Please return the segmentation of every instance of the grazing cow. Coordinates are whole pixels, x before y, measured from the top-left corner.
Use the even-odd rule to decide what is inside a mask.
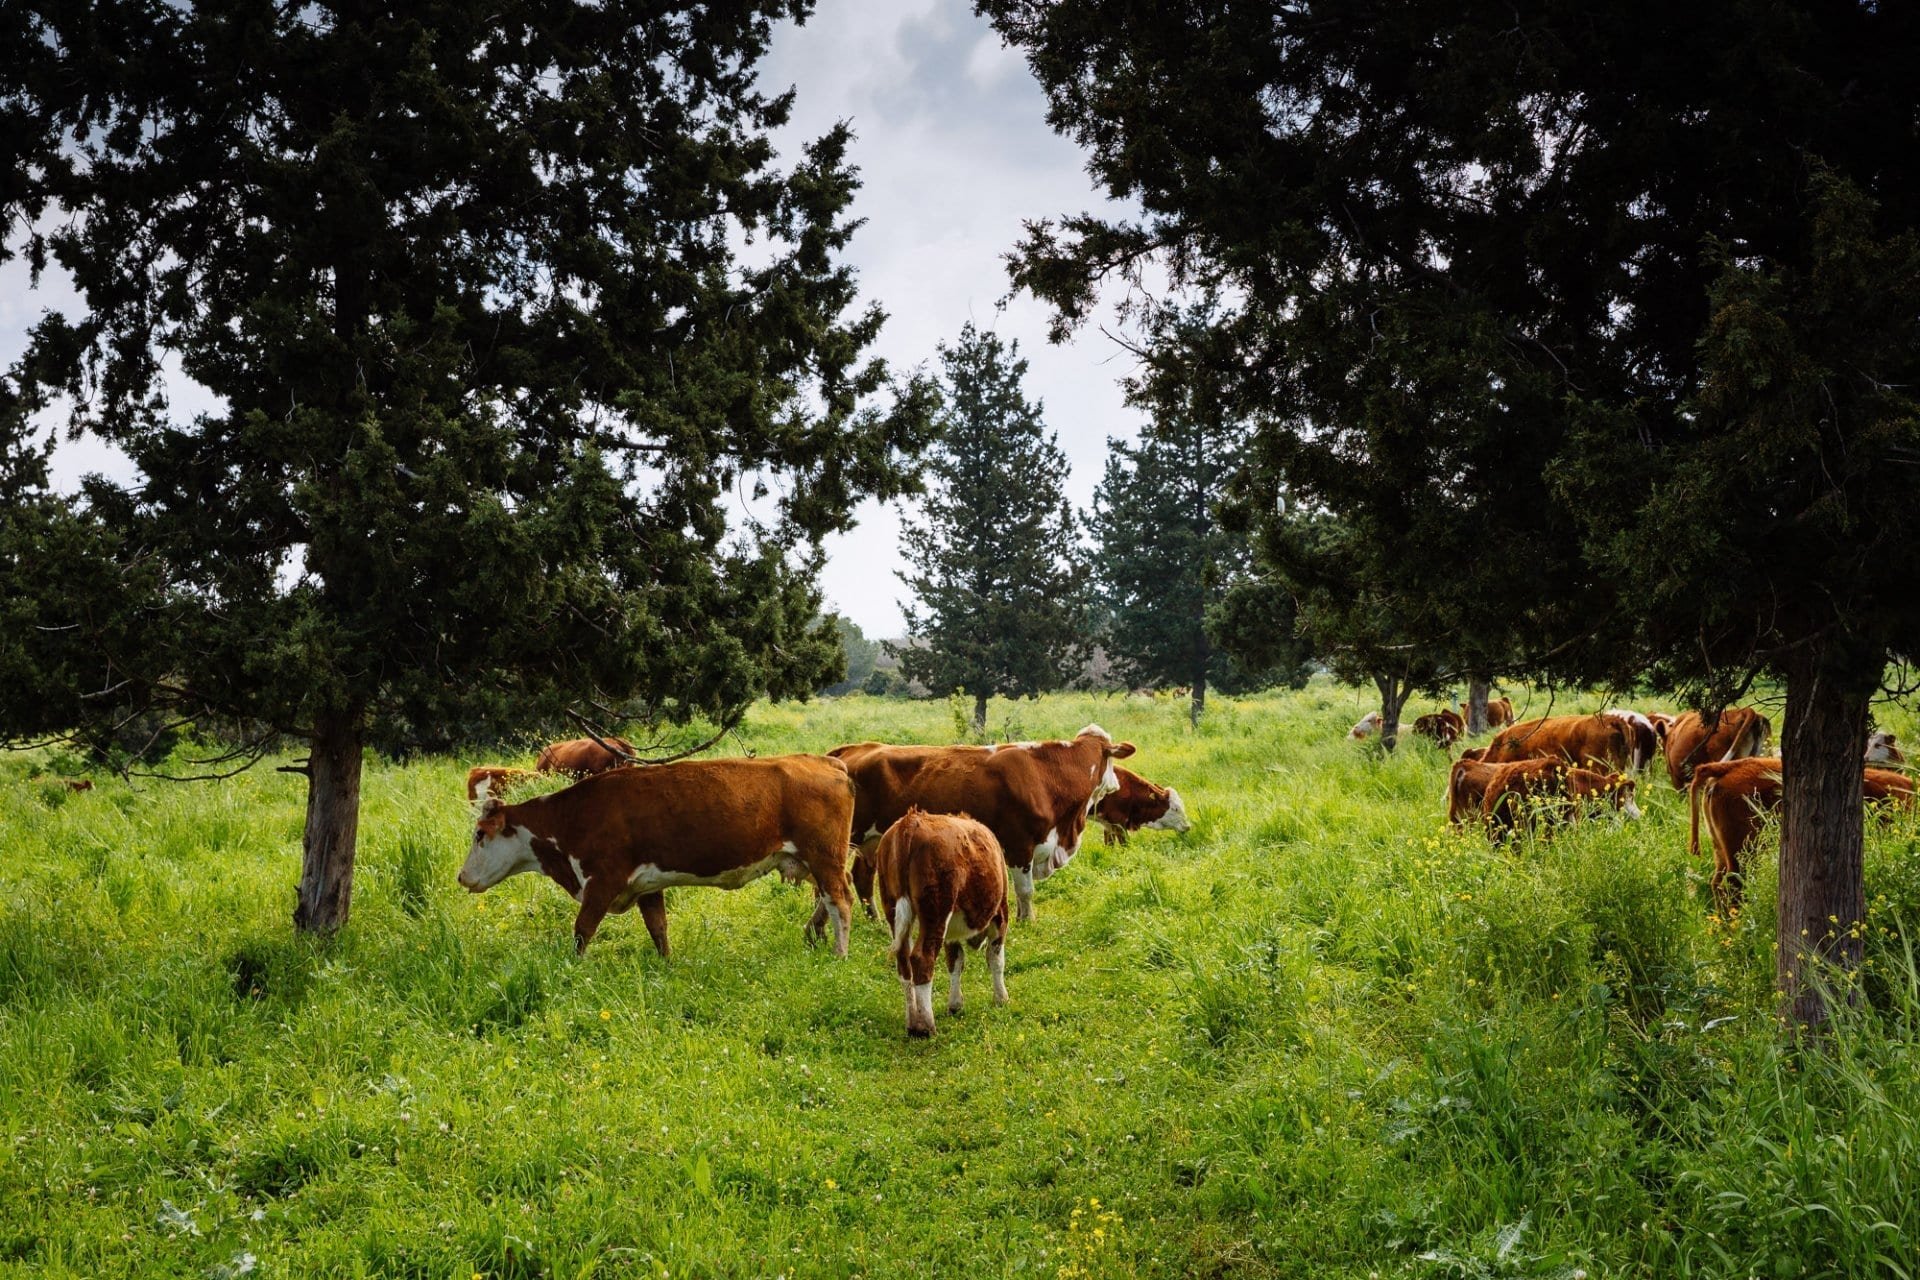
[[[571,739],[551,744],[540,753],[535,765],[536,771],[591,776],[632,764],[633,746],[625,740],[617,737],[608,737],[600,741],[590,738]]]
[[[1384,719],[1378,711],[1370,711],[1354,724],[1347,735],[1350,740],[1363,741],[1383,731]]]
[[[1473,761],[1482,761],[1486,752],[1486,746],[1464,749],[1459,759]]]
[[[986,945],[995,1004],[1005,1004],[1004,947],[1008,925],[1006,865],[1002,849],[990,830],[970,817],[927,813],[911,808],[882,835],[874,851],[882,903],[893,931],[890,948],[905,991],[907,1033],[922,1038],[935,1032],[930,986],[933,964],[944,943],[949,977],[948,1013],[957,1014],[962,1010],[961,974],[964,963],[963,943]]]
[[[1706,762],[1722,762],[1762,755],[1770,744],[1771,724],[1756,708],[1728,708],[1721,712],[1710,729],[1699,712],[1688,711],[1674,718],[1665,735],[1665,756],[1670,779],[1675,790],[1686,790],[1696,765]]]
[[[794,755],[764,758],[688,761],[601,773],[556,792],[510,805],[490,796],[480,805],[471,849],[458,877],[461,885],[476,894],[519,872],[542,871],[581,903],[574,932],[578,951],[584,952],[605,915],[637,905],[659,954],[668,955],[664,889],[681,885],[707,885],[733,889],[775,869],[790,881],[812,878],[817,908],[806,929],[809,942],[820,937],[828,914],[832,914],[835,955],[845,956],[852,908],[845,867],[855,796],[845,765],[824,756]]]
[[[1662,739],[1652,720],[1640,712],[1625,709],[1613,708],[1601,714],[1620,721],[1626,728],[1631,755],[1630,768],[1633,773],[1642,773],[1648,768],[1655,755],[1659,753]]]
[[[1885,802],[1898,807],[1912,809],[1915,802],[1915,786],[1913,780],[1904,773],[1894,770],[1866,767],[1863,773],[1863,797],[1867,803]]]
[[[1095,804],[1091,818],[1101,826],[1104,842],[1109,845],[1127,843],[1129,832],[1141,829],[1156,829],[1184,832],[1192,828],[1183,803],[1176,790],[1161,787],[1124,768],[1116,767],[1114,771],[1119,785],[1116,790],[1100,798]]]
[[[93,790],[95,785],[92,779],[88,778],[66,779],[65,784],[71,792],[84,792]]]
[[[1572,715],[1528,720],[1507,726],[1490,742],[1482,759],[1488,763],[1509,763],[1530,759],[1558,759],[1581,767],[1604,766],[1610,771],[1629,767],[1633,756],[1626,725],[1619,719],[1602,715]]]
[[[1418,717],[1413,724],[1413,734],[1427,738],[1443,749],[1447,749],[1465,733],[1465,721],[1448,707],[1439,711]]]
[[[872,856],[883,831],[905,813],[901,798],[927,762],[954,756],[984,761],[992,749],[984,746],[899,746],[869,741],[836,747],[827,754],[844,762],[857,790],[852,832],[857,845],[852,868],[853,889],[869,918],[877,918],[874,903],[875,867]]]
[[[1633,798],[1634,782],[1623,774],[1572,767],[1560,758],[1532,758],[1488,767],[1495,771],[1486,784],[1481,810],[1491,836],[1497,840],[1522,825],[1530,825],[1536,816],[1545,817],[1550,824],[1574,817],[1594,802],[1605,802],[1632,820],[1642,816]]]
[[[505,766],[476,766],[469,769],[466,786],[467,798],[470,803],[476,803],[489,796],[497,798],[504,796],[509,789],[523,782],[539,776],[535,771]]]
[[[1487,789],[1496,777],[1501,766],[1483,763],[1477,753],[1485,749],[1466,753],[1452,765],[1449,775],[1447,817],[1448,823],[1457,828],[1463,827],[1468,816],[1481,814]]]
[[[858,790],[856,832],[864,847],[914,805],[930,813],[965,813],[984,823],[1000,841],[1018,900],[1017,919],[1031,920],[1033,884],[1063,867],[1075,853],[1093,803],[1119,786],[1113,762],[1135,754],[1133,743],[1115,743],[1105,729],[1089,724],[1072,740],[976,747],[885,747],[878,744],[859,744],[839,749]],[[870,884],[872,872],[856,866],[855,885]]]
[[[1905,763],[1905,756],[1896,744],[1896,735],[1887,731],[1878,731],[1869,735],[1864,761],[1871,764],[1887,764],[1900,765]]]

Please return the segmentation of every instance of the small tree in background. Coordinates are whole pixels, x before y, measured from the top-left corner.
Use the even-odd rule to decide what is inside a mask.
[[[1095,523],[1102,545],[1093,567],[1099,600],[1108,612],[1103,643],[1126,684],[1169,682],[1191,688],[1190,722],[1198,726],[1210,685],[1228,692],[1302,680],[1303,656],[1294,634],[1292,601],[1284,592],[1261,594],[1258,640],[1246,633],[1243,656],[1258,652],[1262,659],[1249,666],[1215,644],[1207,628],[1209,615],[1219,610],[1237,583],[1250,582],[1254,560],[1247,536],[1220,523],[1215,512],[1239,466],[1248,429],[1233,417],[1211,366],[1207,309],[1164,313],[1156,324],[1143,373],[1127,382],[1128,402],[1152,415],[1137,444],[1111,441],[1104,479],[1095,496]],[[1242,594],[1233,630],[1253,629],[1252,594]]]
[[[869,677],[875,673],[876,661],[880,653],[880,644],[867,638],[861,628],[851,620],[837,613],[827,615],[827,619],[834,627],[844,661],[844,667],[838,679],[820,692],[830,696],[839,696],[865,687]]]
[[[534,729],[618,707],[656,724],[734,720],[756,697],[806,696],[837,660],[814,581],[824,534],[846,528],[860,498],[903,493],[926,413],[916,393],[883,415],[884,368],[862,356],[881,324],[837,259],[852,233],[848,131],[837,127],[780,169],[768,136],[789,120],[791,96],[759,92],[754,71],[789,4],[474,3],[371,9],[200,0],[192,5],[9,6],[0,17],[0,98],[9,180],[0,193],[0,255],[67,272],[80,299],[75,317],[45,316],[1,389],[0,599],[7,621],[33,630],[0,642],[0,738],[90,734],[137,720],[250,727],[213,772],[247,767],[287,736],[307,743],[308,800],[296,926],[328,933],[349,916],[365,749],[445,745],[450,726]],[[50,494],[34,416],[65,404],[69,429],[122,450],[139,474],[128,490],[93,477],[75,502]],[[788,494],[762,522],[740,531],[728,519],[736,480],[777,475]],[[169,352],[219,407],[190,421],[168,412],[160,361]]]
[[[1085,570],[1064,488],[1068,462],[1042,421],[1040,405],[1022,394],[1026,363],[1013,345],[968,324],[953,347],[941,346],[945,405],[938,419],[939,437],[924,461],[930,482],[919,519],[904,521],[901,546],[912,570],[900,575],[918,602],[905,610],[910,645],[888,645],[905,675],[941,697],[961,689],[973,697],[973,731],[984,733],[989,696],[1035,696],[1071,680],[1085,648]]]

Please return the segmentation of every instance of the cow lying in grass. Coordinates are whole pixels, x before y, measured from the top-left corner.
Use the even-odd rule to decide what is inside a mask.
[[[995,1003],[1005,1005],[1004,948],[1008,926],[1007,871],[1001,847],[988,828],[968,817],[930,814],[912,807],[883,834],[874,852],[881,902],[892,928],[891,950],[906,996],[906,1027],[910,1036],[932,1036],[935,1028],[931,997],[931,978],[934,961],[944,945],[949,975],[948,1012],[956,1014],[962,1010],[961,974],[964,964],[963,942],[986,947]]]

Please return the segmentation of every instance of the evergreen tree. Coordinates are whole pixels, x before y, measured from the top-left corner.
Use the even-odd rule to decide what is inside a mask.
[[[897,497],[925,415],[917,387],[889,414],[872,407],[885,370],[862,357],[882,317],[856,308],[852,273],[835,261],[851,233],[847,130],[828,132],[790,170],[774,166],[770,134],[788,121],[791,99],[754,86],[774,19],[803,16],[807,5],[445,0],[400,7],[201,0],[186,4],[10,5],[0,19],[0,117],[7,123],[2,252],[69,272],[82,304],[76,317],[45,316],[7,380],[9,474],[23,478],[29,513],[0,529],[0,600],[27,600],[37,637],[0,650],[0,732],[13,739],[137,713],[254,726],[227,763],[247,765],[283,734],[307,742],[308,806],[296,925],[330,932],[348,918],[364,749],[444,745],[451,726],[541,728],[618,704],[655,723],[730,722],[757,696],[806,696],[832,668],[838,648],[813,586],[820,542],[864,496]],[[127,490],[94,478],[67,504],[16,459],[35,448],[19,417],[65,403],[69,428],[123,449],[139,473]],[[219,405],[190,421],[168,411],[159,373],[164,352]],[[777,478],[786,495],[760,524],[729,530],[731,490]]]
[[[1093,566],[1099,597],[1108,614],[1102,633],[1108,654],[1127,685],[1168,682],[1191,688],[1190,721],[1198,726],[1210,685],[1231,692],[1283,682],[1303,683],[1305,650],[1295,637],[1290,597],[1269,597],[1262,644],[1279,646],[1259,664],[1247,667],[1216,645],[1208,630],[1209,615],[1219,610],[1230,591],[1252,573],[1251,548],[1245,535],[1221,525],[1215,512],[1240,464],[1247,428],[1229,416],[1208,362],[1206,310],[1190,313],[1170,313],[1159,320],[1143,374],[1127,382],[1128,401],[1152,415],[1135,446],[1111,440],[1105,475],[1095,497],[1095,522],[1102,544]]]
[[[900,574],[918,603],[906,609],[908,644],[890,646],[906,676],[942,696],[961,688],[974,697],[973,730],[984,733],[989,696],[1035,696],[1071,680],[1085,649],[1085,570],[1064,490],[1068,462],[1042,421],[1040,405],[1022,394],[1026,365],[1014,345],[968,324],[952,347],[942,345],[944,408],[938,418],[938,441],[924,459],[931,483],[919,519],[905,522],[901,544],[913,571]]]
[[[828,615],[828,620],[834,628],[843,656],[843,665],[836,680],[821,691],[827,695],[838,696],[865,687],[869,678],[875,671],[880,649],[878,643],[867,638],[861,628],[851,620],[837,613]]]
[[[1764,672],[1783,679],[1788,697],[1776,975],[1796,1021],[1819,1025],[1826,1013],[1813,968],[1858,964],[1863,909],[1859,753],[1867,706],[1891,656],[1920,650],[1920,597],[1902,586],[1920,577],[1920,423],[1903,390],[1920,383],[1910,244],[1920,227],[1919,20],[1912,5],[1733,2],[1708,7],[1634,2],[1606,6],[1313,0],[1277,8],[1208,1],[1156,8],[1111,0],[979,0],[1005,37],[1027,52],[1060,128],[1083,142],[1108,193],[1143,216],[1036,224],[1016,257],[1016,280],[1056,303],[1062,329],[1086,316],[1101,281],[1164,264],[1177,286],[1217,289],[1236,303],[1223,327],[1240,347],[1238,400],[1262,420],[1253,476],[1340,516],[1407,569],[1400,590],[1423,612],[1438,607],[1450,559],[1455,597],[1510,599],[1512,671],[1625,686],[1643,678],[1719,706]],[[1408,512],[1436,496],[1444,513],[1490,504],[1475,555]],[[1438,381],[1456,386],[1470,412],[1427,418],[1393,411],[1393,391]]]

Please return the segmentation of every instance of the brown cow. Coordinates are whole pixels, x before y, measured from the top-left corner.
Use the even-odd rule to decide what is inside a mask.
[[[1102,828],[1104,842],[1109,845],[1126,843],[1130,832],[1141,828],[1184,832],[1192,828],[1182,801],[1176,790],[1161,787],[1124,768],[1116,767],[1114,771],[1119,787],[1096,802],[1091,816]]]
[[[907,1034],[930,1037],[935,1030],[931,996],[932,963],[944,944],[949,974],[948,1013],[957,1014],[962,1010],[961,974],[964,963],[963,943],[986,945],[995,1004],[1005,1004],[1004,949],[1008,925],[1006,864],[999,842],[984,825],[966,816],[930,814],[912,807],[882,835],[874,851],[881,899],[893,932],[890,947],[905,991]],[[917,921],[918,937],[909,941]]]
[[[1092,803],[1118,786],[1113,762],[1134,755],[1133,743],[1115,743],[1105,730],[1090,724],[1072,740],[979,747],[889,748],[865,743],[839,749],[860,794],[855,807],[861,824],[855,832],[865,844],[915,805],[930,813],[965,813],[984,823],[1000,841],[1018,900],[1018,920],[1031,920],[1033,884],[1064,866],[1076,852]],[[856,863],[856,884],[870,883],[871,871],[862,872]]]
[[[1515,713],[1511,699],[1506,697],[1488,699],[1486,706],[1486,720],[1489,729],[1499,729],[1514,722]],[[1463,700],[1460,704],[1460,714],[1463,718],[1470,713],[1470,703]]]
[[[1767,749],[1771,734],[1770,721],[1755,708],[1726,708],[1710,730],[1699,712],[1689,711],[1676,716],[1668,726],[1665,737],[1665,756],[1670,779],[1676,790],[1686,790],[1696,765],[1706,762],[1722,762],[1762,755]]]
[[[1347,737],[1352,741],[1362,741],[1382,733],[1384,726],[1384,718],[1379,711],[1369,711],[1350,728]]]
[[[1499,839],[1520,826],[1530,826],[1536,817],[1544,817],[1550,824],[1576,817],[1594,801],[1604,801],[1632,820],[1642,816],[1633,798],[1634,782],[1623,774],[1572,767],[1559,758],[1533,758],[1489,767],[1495,771],[1486,784],[1481,811],[1492,838]]]
[[[1413,731],[1416,735],[1427,738],[1443,749],[1447,749],[1465,733],[1465,721],[1459,715],[1446,707],[1437,712],[1420,716],[1414,722]]]
[[[594,775],[632,764],[633,746],[628,741],[617,737],[607,737],[600,741],[590,738],[573,739],[552,743],[541,752],[535,763],[535,771],[562,773],[585,777]]]
[[[504,796],[509,789],[521,783],[539,776],[536,772],[515,767],[499,766],[476,766],[469,769],[466,786],[468,802],[475,803],[489,796],[497,798]]]
[[[1631,754],[1631,772],[1643,773],[1650,765],[1654,757],[1660,752],[1662,737],[1651,718],[1639,712],[1627,709],[1613,708],[1601,714],[1621,721],[1626,730]]]
[[[852,869],[854,891],[869,918],[877,918],[874,903],[875,866],[873,860],[874,850],[884,830],[905,813],[898,800],[928,762],[950,756],[965,756],[982,761],[992,751],[990,747],[965,745],[939,746],[895,745],[871,741],[834,747],[828,754],[846,764],[857,791],[852,831],[856,847]]]
[[[1689,852],[1698,857],[1699,829],[1703,806],[1716,863],[1710,884],[1717,904],[1725,912],[1738,906],[1742,895],[1743,863],[1746,852],[1766,821],[1767,815],[1778,809],[1783,795],[1782,762],[1778,757],[1745,757],[1727,761],[1709,761],[1694,767],[1689,790],[1690,823]],[[1914,802],[1914,784],[1900,772],[1868,767],[1863,768],[1862,793],[1864,803],[1884,802],[1910,809]]]
[[[1483,763],[1475,752],[1467,752],[1452,765],[1449,775],[1447,821],[1456,828],[1463,827],[1468,816],[1481,814],[1486,790],[1497,775],[1500,766]]]
[[[1530,759],[1558,759],[1580,767],[1603,766],[1610,771],[1629,767],[1634,756],[1624,722],[1605,715],[1571,715],[1534,719],[1514,724],[1502,730],[1489,744],[1482,759],[1488,763],[1509,763]]]
[[[645,768],[617,769],[581,780],[563,790],[510,805],[489,797],[480,807],[471,849],[459,875],[461,886],[478,893],[519,872],[542,871],[581,903],[575,928],[576,948],[583,953],[605,915],[638,905],[659,954],[668,954],[664,889],[680,885],[711,885],[732,890],[774,869],[790,880],[813,879],[817,908],[806,929],[809,942],[822,935],[828,914],[833,918],[835,955],[845,956],[852,907],[844,863],[851,832],[854,793],[844,765],[824,756],[794,755],[764,758],[687,761]]]

